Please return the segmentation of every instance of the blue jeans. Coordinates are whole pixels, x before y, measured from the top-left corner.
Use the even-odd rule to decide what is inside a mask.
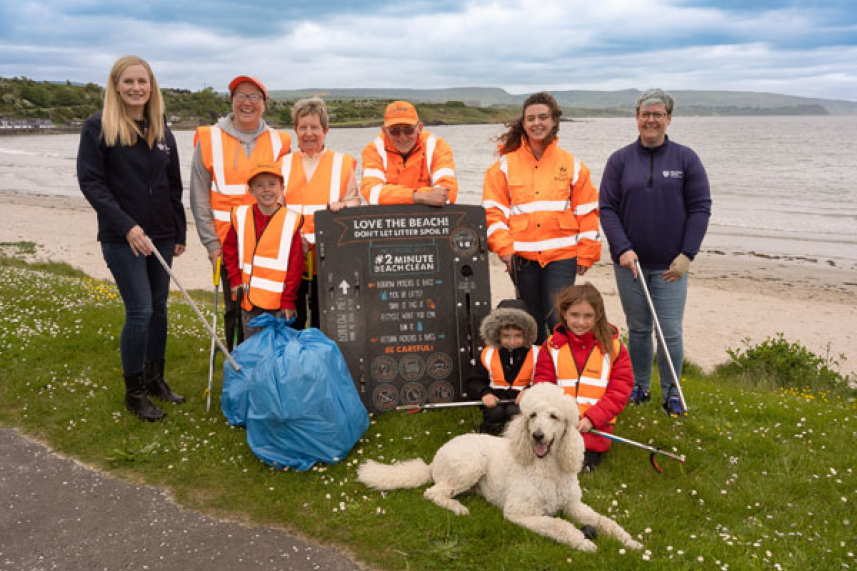
[[[614,273],[629,333],[629,351],[634,377],[634,385],[646,391],[650,391],[654,347],[653,340],[654,322],[641,284],[634,280],[632,271],[614,263]],[[688,274],[674,282],[663,281],[663,275],[666,270],[643,269],[642,277],[646,281],[676,374],[680,379],[682,374],[683,352],[683,331],[682,324],[687,295]],[[658,342],[657,360],[662,394],[664,400],[670,396],[678,396],[663,349]]]
[[[514,256],[515,270],[512,277],[516,282],[518,294],[527,305],[530,313],[536,322],[537,326],[538,336],[535,343],[541,345],[547,337],[546,326],[551,333],[558,322],[558,317],[554,306],[557,294],[568,287],[574,285],[577,274],[577,259],[573,258],[553,261],[543,267],[536,261]]]
[[[116,283],[125,306],[125,320],[120,339],[120,351],[123,371],[127,376],[142,373],[145,361],[160,361],[164,359],[167,335],[167,301],[169,290],[170,277],[153,254],[148,256],[134,256],[128,242],[101,242],[103,256]],[[175,242],[172,238],[153,242],[167,263],[171,265]]]

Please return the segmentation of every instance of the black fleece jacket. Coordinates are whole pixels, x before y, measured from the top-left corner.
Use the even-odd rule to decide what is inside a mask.
[[[186,220],[184,207],[181,200],[183,191],[176,142],[171,132],[166,128],[163,142],[158,142],[150,149],[144,139],[139,137],[135,145],[108,147],[101,136],[101,113],[87,118],[82,130],[77,160],[77,176],[81,191],[96,211],[98,222],[98,240],[105,242],[126,241],[125,234],[138,224],[152,240],[174,238],[177,244],[186,244]]]

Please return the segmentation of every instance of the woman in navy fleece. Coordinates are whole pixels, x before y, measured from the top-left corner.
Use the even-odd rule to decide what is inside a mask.
[[[711,209],[710,188],[706,172],[698,156],[689,148],[671,141],[665,133],[672,119],[674,100],[669,94],[659,89],[649,89],[640,96],[636,105],[636,119],[640,135],[637,141],[613,153],[605,166],[600,189],[599,205],[602,227],[609,243],[618,288],[629,332],[629,349],[634,375],[634,388],[630,399],[636,404],[649,401],[653,355],[653,321],[639,279],[646,280],[676,373],[681,376],[683,356],[682,322],[687,293],[687,269],[699,250],[708,225]],[[659,346],[657,358],[664,409],[669,414],[683,414],[683,410],[663,352]],[[638,277],[635,263],[638,259],[644,275]]]

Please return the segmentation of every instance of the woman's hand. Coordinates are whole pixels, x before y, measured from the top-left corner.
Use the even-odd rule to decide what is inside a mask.
[[[152,252],[152,246],[140,225],[136,225],[127,232],[125,236],[135,256],[143,255],[148,257]]]
[[[174,257],[178,257],[182,255],[186,250],[186,245],[182,244],[175,244],[174,249]]]
[[[491,393],[487,393],[481,399],[484,405],[488,408],[494,408],[497,404],[498,400],[499,400],[497,396]]]
[[[499,256],[501,261],[506,265],[506,271],[511,274],[513,270],[512,263],[513,265],[513,255],[510,254],[508,255]]]
[[[633,274],[635,281],[638,277],[638,271],[637,273],[636,263],[638,259],[637,254],[632,250],[628,250],[620,255],[619,260],[619,265],[624,268],[631,270]]]

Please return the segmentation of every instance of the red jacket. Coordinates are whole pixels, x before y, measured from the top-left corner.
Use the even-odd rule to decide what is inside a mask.
[[[584,414],[592,422],[593,428],[605,432],[613,433],[613,426],[608,422],[620,414],[625,408],[633,388],[633,373],[627,349],[620,345],[620,352],[611,369],[608,384],[604,396]],[[569,343],[578,369],[582,368],[596,342],[592,332],[579,336],[567,330],[561,323],[555,328],[552,340],[556,349]],[[543,350],[539,354],[534,375],[533,385],[543,382],[556,383],[557,377],[555,367],[549,351]],[[582,433],[587,451],[604,452],[610,448],[611,440],[589,433]],[[614,339],[619,333],[614,329]]]
[[[295,232],[289,256],[288,269],[281,300],[281,309],[296,309],[296,294],[301,282],[304,266],[304,257],[301,239],[301,232]],[[238,241],[234,228],[230,225],[223,247],[223,261],[227,270],[231,287],[242,286],[242,275],[239,266]],[[273,215],[264,215],[254,203],[253,209],[257,240]]]

